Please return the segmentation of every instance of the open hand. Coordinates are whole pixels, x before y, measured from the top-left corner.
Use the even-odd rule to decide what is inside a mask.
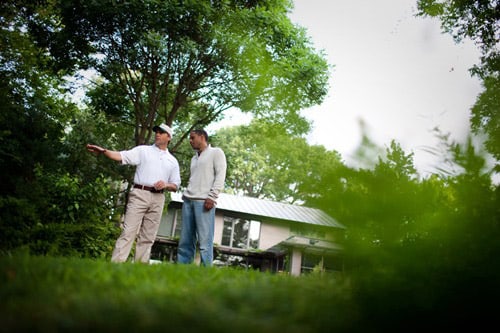
[[[87,144],[86,147],[88,151],[97,155],[104,153],[107,150],[103,148],[95,145]]]

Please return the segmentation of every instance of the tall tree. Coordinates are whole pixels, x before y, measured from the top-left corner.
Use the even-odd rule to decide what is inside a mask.
[[[219,130],[215,139],[217,144],[224,149],[228,162],[228,174],[226,181],[229,191],[250,196],[291,203],[302,203],[310,192],[319,193],[323,190],[321,184],[311,189],[308,185],[321,174],[327,170],[335,169],[343,165],[340,156],[337,152],[327,150],[322,146],[310,146],[304,138],[289,131],[284,125],[271,123],[256,119],[248,125],[226,128]]]
[[[500,45],[500,2],[496,0],[455,0],[451,1],[429,0],[418,0],[419,15],[438,17],[445,32],[450,33],[457,42],[467,38],[471,39],[478,47],[482,53],[480,64],[475,65],[470,71],[483,81],[484,90],[480,95],[472,109],[471,124],[473,130],[477,133],[483,132],[487,134],[486,147],[491,154],[500,161]],[[498,172],[500,169],[500,165],[497,165]]]
[[[0,97],[2,102],[0,106],[0,124],[2,129],[0,133],[0,174],[2,186],[0,190],[0,194],[5,195],[15,193],[35,179],[35,164],[51,170],[57,167],[57,157],[61,146],[60,139],[63,135],[63,129],[73,109],[62,97],[62,92],[60,88],[61,79],[44,70],[44,63],[48,60],[43,53],[39,53],[26,31],[26,21],[12,9],[10,2],[0,4],[0,73]],[[66,112],[61,112],[61,106],[67,107]]]
[[[67,157],[69,152],[65,146],[65,134],[78,110],[65,96],[64,73],[53,73],[47,66],[49,60],[46,53],[40,51],[34,44],[26,28],[33,13],[33,2],[8,0],[0,4],[0,115],[0,207],[0,233],[2,237],[0,251],[10,251],[20,246],[36,254],[86,254],[90,256],[100,256],[108,252],[108,233],[113,233],[114,225],[106,218],[113,214],[106,203],[98,207],[92,206],[90,199],[106,201],[110,195],[107,184],[99,176],[85,182],[77,175],[71,174],[74,170]],[[39,19],[46,18],[40,12]]]
[[[223,111],[231,107],[284,122],[293,127],[301,109],[321,102],[327,92],[328,67],[323,55],[313,49],[304,29],[294,26],[287,16],[292,6],[290,0],[249,0],[227,1],[191,0],[162,1],[154,0],[105,0],[101,1],[56,0],[49,2],[57,20],[43,20],[32,19],[31,26],[39,46],[48,50],[55,59],[56,68],[95,69],[102,78],[94,101],[99,108],[135,130],[135,145],[149,141],[154,123],[161,121],[177,128],[175,141],[184,139],[193,127],[206,125],[222,116]],[[43,9],[48,8],[45,2]]]

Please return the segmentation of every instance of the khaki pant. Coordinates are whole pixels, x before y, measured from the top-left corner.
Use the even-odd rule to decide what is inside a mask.
[[[165,193],[155,193],[145,190],[133,188],[129,194],[126,212],[124,220],[122,233],[117,240],[112,255],[111,262],[124,262],[127,260],[134,242],[136,239],[135,262],[149,263],[151,249],[156,237],[159,227],[165,201]]]

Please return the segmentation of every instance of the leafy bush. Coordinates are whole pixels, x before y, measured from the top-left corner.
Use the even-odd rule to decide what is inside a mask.
[[[119,230],[112,200],[114,191],[109,184],[108,180],[101,176],[89,183],[85,183],[77,176],[66,173],[48,172],[38,166],[35,173],[36,177],[30,184],[31,191],[22,200],[11,197],[0,197],[1,216],[0,230],[6,241],[2,243],[0,249],[4,252],[12,251],[20,247],[28,249],[32,254],[40,255],[70,256],[96,258],[106,257],[110,255]]]

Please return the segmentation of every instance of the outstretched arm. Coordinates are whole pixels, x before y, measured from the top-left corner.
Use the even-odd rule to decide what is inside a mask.
[[[87,144],[86,149],[90,152],[95,154],[96,155],[102,154],[111,159],[119,162],[122,160],[121,155],[118,151],[114,151],[108,150],[96,145]]]

